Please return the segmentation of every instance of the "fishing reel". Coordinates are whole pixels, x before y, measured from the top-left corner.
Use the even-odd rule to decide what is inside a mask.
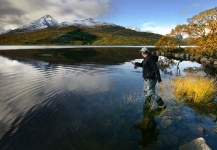
[[[135,64],[134,67],[134,69],[137,69],[139,66]]]

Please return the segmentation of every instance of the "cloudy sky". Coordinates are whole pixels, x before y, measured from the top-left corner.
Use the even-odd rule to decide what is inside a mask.
[[[146,31],[155,33],[164,34],[169,33],[171,29],[177,25],[186,23],[188,18],[192,18],[193,16],[198,14],[203,11],[213,8],[217,6],[217,0],[0,0],[0,33],[9,29],[13,29],[22,26],[40,18],[46,15],[50,15],[58,22],[69,21],[77,19],[81,19],[92,18],[102,21],[112,23],[126,27],[131,28],[142,31]]]

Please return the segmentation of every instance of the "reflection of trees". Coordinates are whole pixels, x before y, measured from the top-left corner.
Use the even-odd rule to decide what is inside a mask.
[[[173,75],[173,73],[170,69],[174,66],[177,65],[177,61],[176,63],[174,59],[169,59],[165,57],[160,57],[158,62],[158,66],[161,71],[165,74]]]
[[[177,63],[176,74],[179,75],[180,75],[180,71],[179,64],[183,61],[181,60]]]
[[[51,70],[55,70],[56,68],[56,66],[52,64],[51,64],[48,62],[37,60],[28,58],[20,57],[6,57],[9,59],[15,60],[25,64],[29,64],[33,66],[38,69],[45,71]]]
[[[143,112],[143,117],[141,123],[135,124],[134,127],[135,129],[139,129],[141,131],[142,137],[138,140],[138,144],[143,148],[154,145],[157,141],[158,140],[159,130],[155,121],[155,116],[160,114],[160,110],[150,110],[150,105],[151,104],[147,103],[144,105]]]
[[[217,104],[216,102],[202,103],[195,103],[187,101],[188,106],[196,111],[197,113],[208,116],[215,122],[217,122],[217,113],[216,115],[217,109]]]
[[[197,68],[199,67],[188,67],[183,70],[187,73],[198,73],[198,74],[202,72],[205,72],[206,76],[212,78],[216,81],[217,81],[217,68],[208,68],[203,66],[201,67]]]
[[[212,67],[214,68],[210,68],[204,67],[204,71],[207,75],[208,76],[214,78],[215,81],[217,81],[217,68]]]

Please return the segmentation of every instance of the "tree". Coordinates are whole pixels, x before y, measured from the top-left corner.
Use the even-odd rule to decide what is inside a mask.
[[[161,38],[156,42],[155,46],[161,50],[165,52],[168,52],[174,50],[176,47],[175,41],[173,37],[169,34],[164,35],[166,36],[162,36],[162,38]]]
[[[172,29],[170,35],[170,36],[174,38],[175,42],[179,47],[180,49],[180,45],[185,35],[186,36],[187,36],[186,32],[187,28],[187,25],[185,24],[181,25],[178,25],[174,28],[176,29]]]
[[[216,8],[210,9],[200,13],[201,14],[196,15],[188,20],[188,24],[187,29],[186,31],[190,38],[191,39],[189,44],[196,43],[196,44],[198,47],[194,49],[196,53],[204,54],[209,55],[213,55],[217,48],[217,6]]]
[[[216,53],[217,47],[217,7],[215,7],[215,8],[207,10],[198,14],[187,20],[187,24],[179,25],[177,25],[173,30],[172,28],[171,33],[164,36],[155,44],[157,47],[164,51],[168,51],[175,47],[175,45],[180,45],[180,43],[186,41],[187,45],[194,46],[194,47],[185,48],[185,50],[190,50],[193,54],[200,55],[206,55],[210,56],[217,55],[217,51]],[[187,38],[185,39],[182,37],[186,36]]]

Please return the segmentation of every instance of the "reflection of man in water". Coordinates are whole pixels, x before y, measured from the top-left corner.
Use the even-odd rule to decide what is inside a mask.
[[[157,141],[158,140],[157,136],[159,135],[159,129],[157,128],[157,124],[154,117],[159,114],[162,110],[159,109],[155,110],[150,110],[150,105],[149,103],[145,103],[143,110],[143,117],[141,123],[134,125],[134,128],[137,129],[141,130],[142,135],[141,139],[138,140],[139,145],[143,147],[142,148],[154,145]]]

